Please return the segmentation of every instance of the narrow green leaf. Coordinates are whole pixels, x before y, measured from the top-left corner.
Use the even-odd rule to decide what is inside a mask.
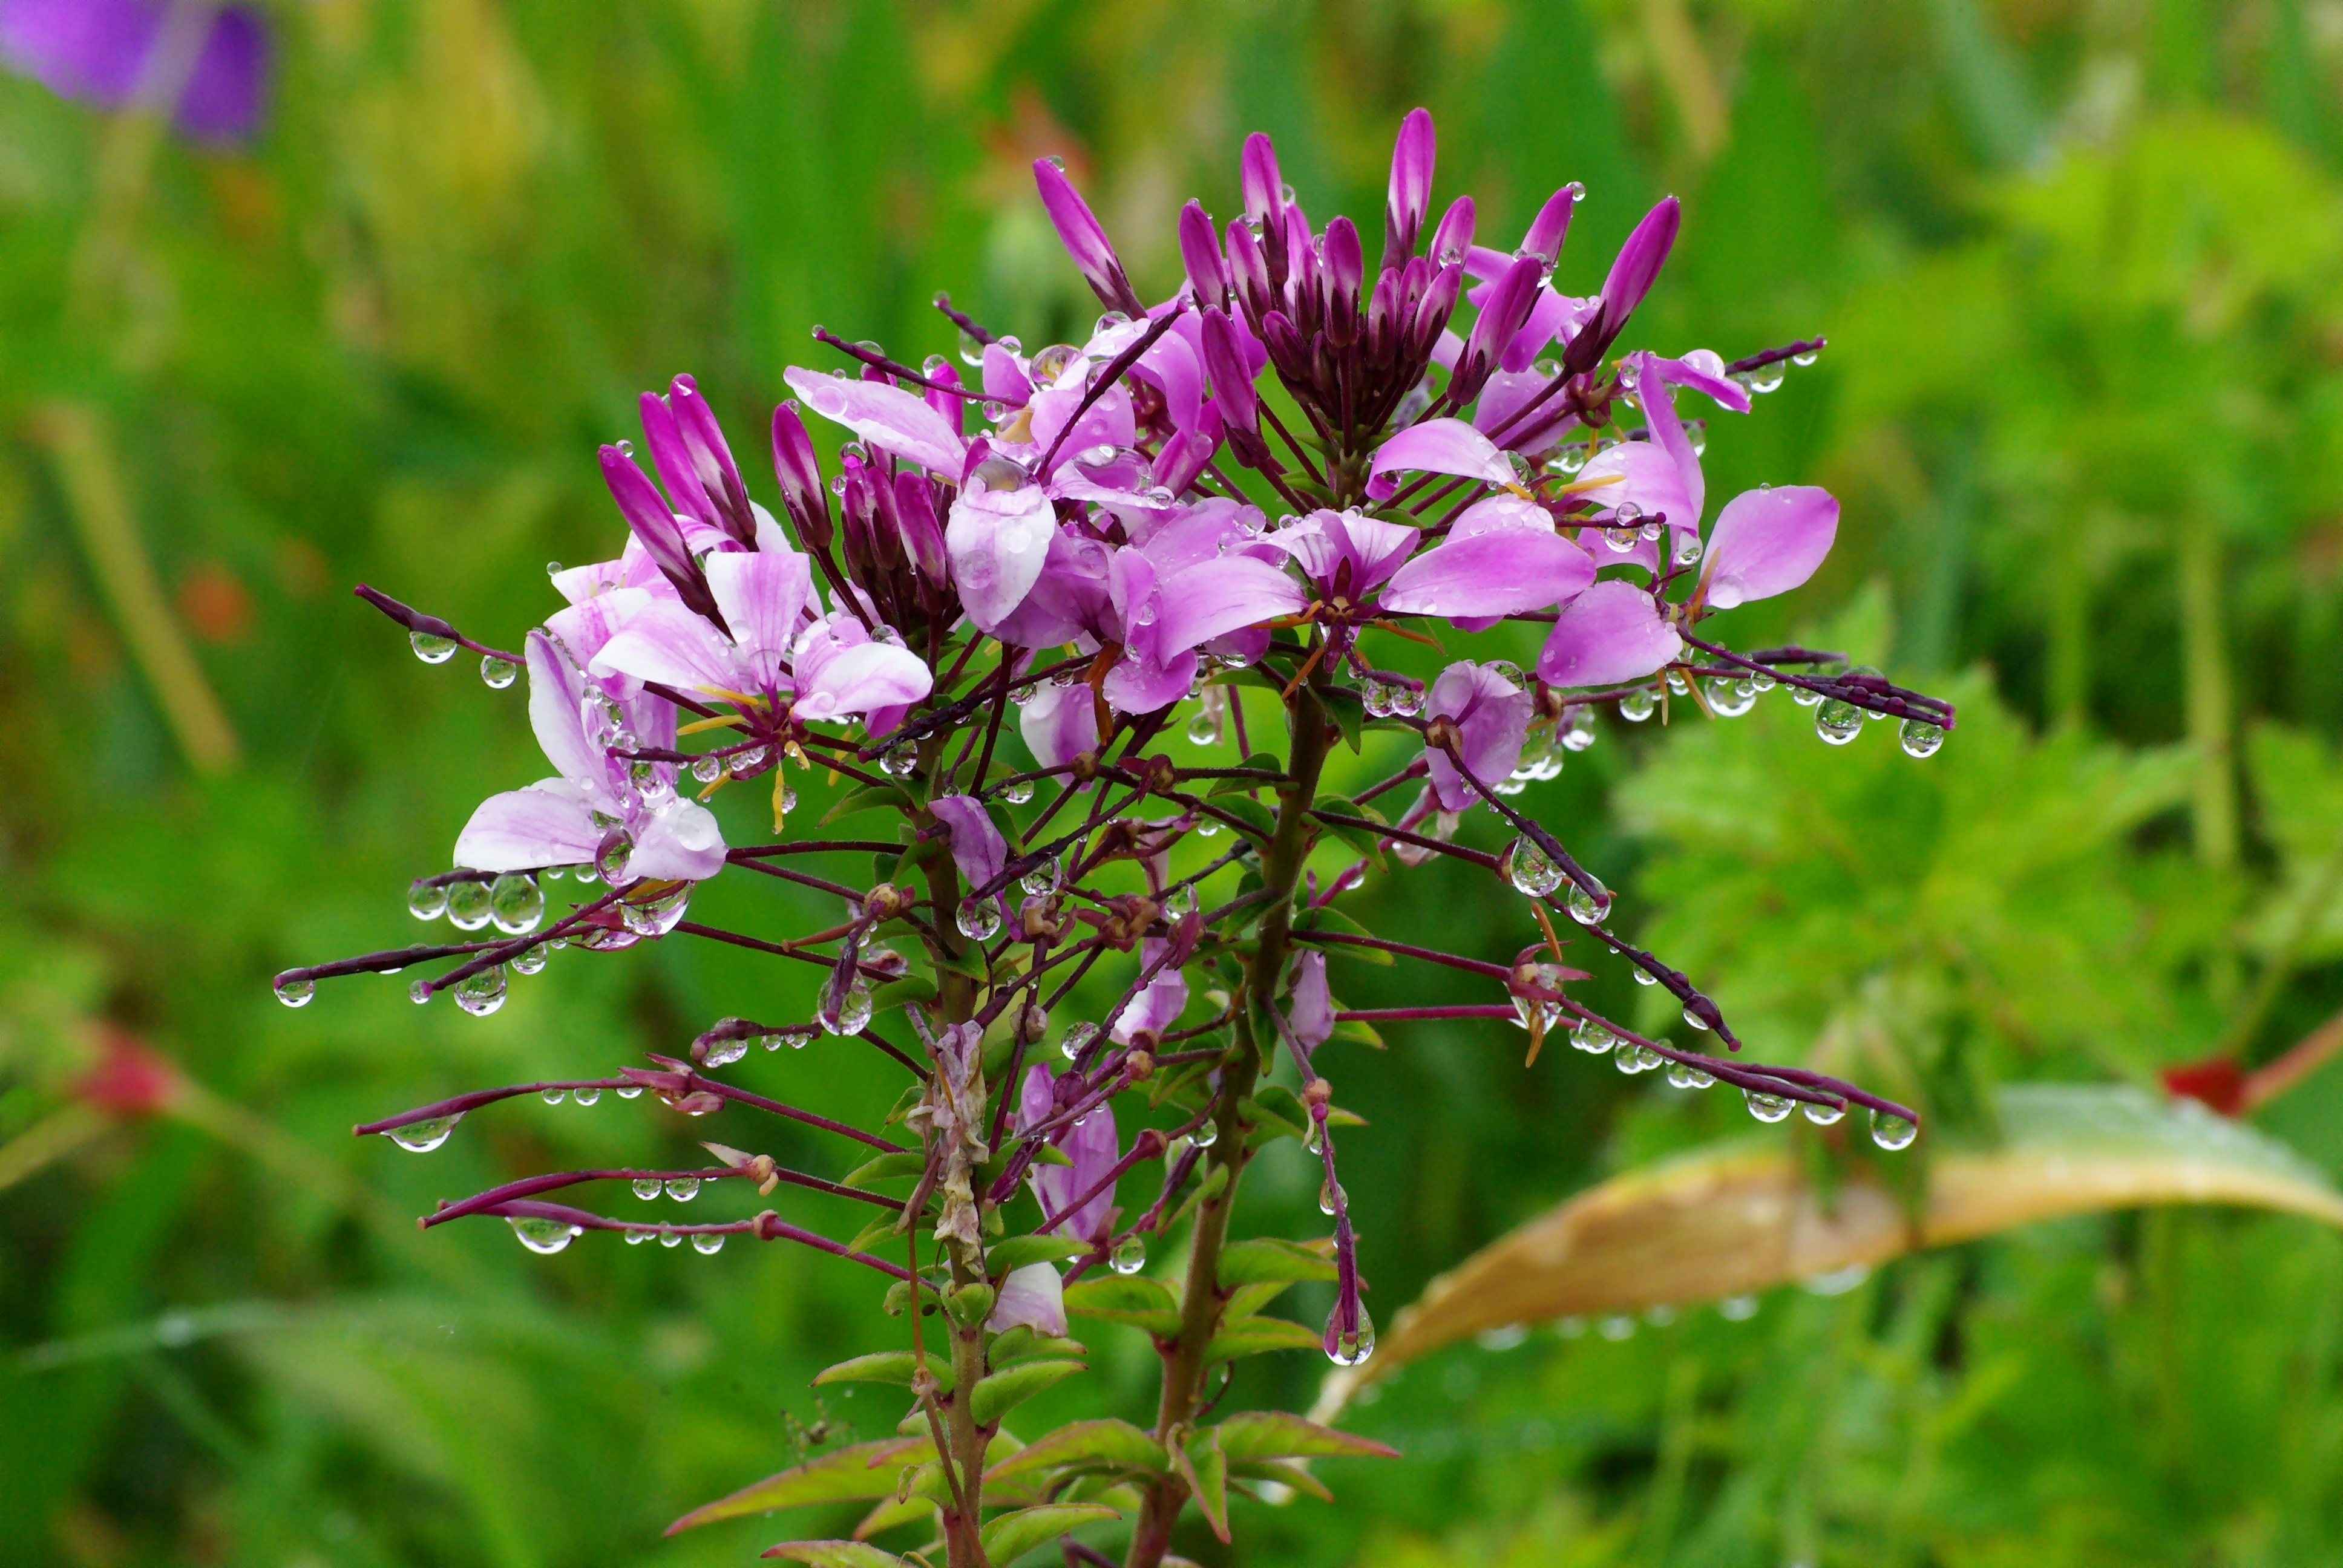
[[[1230,1243],[1223,1250],[1218,1264],[1218,1279],[1223,1290],[1247,1284],[1335,1279],[1337,1270],[1332,1261],[1313,1248],[1281,1239],[1255,1238]]]
[[[970,1392],[970,1412],[979,1426],[990,1426],[1015,1405],[1087,1369],[1082,1362],[1071,1360],[1039,1360],[1011,1366],[981,1379]]]
[[[1341,729],[1345,741],[1355,754],[1362,752],[1362,734],[1367,720],[1363,697],[1355,690],[1346,687],[1323,687],[1317,691],[1321,703]]]
[[[1207,1427],[1192,1434],[1173,1457],[1208,1524],[1222,1543],[1229,1543],[1226,1491],[1228,1462],[1221,1448],[1216,1428]]]
[[[983,1527],[980,1540],[987,1559],[996,1564],[1009,1564],[1024,1553],[1081,1525],[1119,1517],[1116,1510],[1096,1503],[1051,1503],[1016,1511],[998,1516]]]
[[[919,1360],[910,1351],[887,1351],[854,1357],[824,1369],[811,1380],[816,1386],[845,1382],[878,1382],[910,1386]],[[943,1392],[950,1392],[954,1385],[954,1374],[949,1359],[939,1355],[926,1357],[928,1369]]]
[[[1397,1457],[1399,1452],[1383,1443],[1315,1423],[1295,1414],[1274,1412],[1251,1412],[1232,1416],[1218,1426],[1221,1447],[1232,1462],[1309,1457]]]
[[[1169,1460],[1162,1447],[1151,1435],[1127,1422],[1108,1418],[1077,1422],[1043,1436],[1006,1460],[992,1463],[984,1476],[987,1484],[1070,1469],[1095,1469],[1134,1472],[1160,1475],[1169,1470]]]
[[[1179,1332],[1181,1298],[1168,1284],[1156,1280],[1135,1276],[1086,1280],[1064,1291],[1064,1304],[1069,1312],[1134,1324],[1154,1333],[1166,1335]]]
[[[1041,1358],[1082,1360],[1087,1353],[1084,1346],[1071,1338],[1038,1336],[1030,1327],[1021,1324],[999,1335],[988,1349],[989,1362],[996,1369],[1021,1361]]]
[[[1379,835],[1371,829],[1340,823],[1326,823],[1325,828],[1380,869],[1384,863]],[[1381,820],[1379,815],[1343,796],[1329,793],[1320,795],[1314,802],[1314,810],[1342,816]],[[1392,961],[1386,953],[1384,962]],[[1363,953],[1375,950],[1358,950]]]
[[[1036,1262],[1058,1261],[1076,1256],[1090,1249],[1085,1243],[1068,1238],[1047,1235],[1022,1235],[997,1242],[986,1251],[987,1269],[996,1277]]]
[[[1275,834],[1276,816],[1268,807],[1247,796],[1232,795],[1219,799],[1216,803],[1220,810],[1245,825],[1244,831],[1265,846]]]
[[[688,1513],[668,1527],[668,1535],[716,1522],[778,1509],[850,1501],[867,1501],[894,1495],[899,1473],[907,1465],[921,1462],[933,1456],[932,1440],[924,1436],[865,1442],[842,1448],[783,1471]]]
[[[1322,1480],[1300,1465],[1279,1460],[1255,1460],[1241,1462],[1230,1462],[1229,1473],[1232,1480],[1249,1480],[1276,1483],[1309,1494],[1322,1502],[1333,1502],[1333,1494]]]
[[[900,788],[893,786],[866,786],[848,792],[820,820],[825,826],[840,818],[883,807],[908,810],[912,805],[910,799]]]
[[[782,1543],[762,1552],[761,1557],[785,1559],[806,1564],[808,1568],[903,1568],[904,1559],[861,1542],[833,1540]]]
[[[1294,929],[1299,931],[1327,930],[1359,936],[1373,936],[1373,932],[1359,921],[1332,906],[1323,906],[1304,911],[1294,920]],[[1396,957],[1385,950],[1342,943],[1326,943],[1322,950],[1331,957],[1338,957],[1386,967],[1394,966]]]
[[[1302,1324],[1282,1319],[1253,1317],[1229,1321],[1207,1346],[1204,1360],[1209,1364],[1284,1350],[1322,1348],[1322,1333]]]
[[[915,1151],[880,1155],[858,1167],[842,1179],[841,1185],[866,1190],[883,1181],[898,1178],[920,1176],[925,1169],[925,1155]]]

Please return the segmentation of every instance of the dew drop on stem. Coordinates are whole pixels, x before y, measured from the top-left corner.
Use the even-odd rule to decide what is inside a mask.
[[[385,1135],[398,1147],[413,1152],[422,1153],[433,1151],[447,1142],[455,1127],[462,1119],[463,1113],[459,1111],[447,1115],[410,1122],[388,1131]]]

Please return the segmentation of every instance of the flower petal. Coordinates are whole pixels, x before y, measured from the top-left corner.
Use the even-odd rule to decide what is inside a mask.
[[[985,1328],[995,1334],[1022,1325],[1045,1337],[1062,1337],[1067,1332],[1067,1319],[1063,1302],[1061,1277],[1054,1265],[1044,1261],[1013,1270],[1003,1279],[999,1295]]]
[[[960,437],[923,399],[909,392],[881,383],[827,376],[799,367],[786,369],[784,379],[816,414],[849,428],[870,443],[926,467],[949,482],[960,480],[967,450]]]
[[[1314,1049],[1332,1035],[1335,1021],[1326,974],[1326,960],[1322,952],[1304,951],[1299,959],[1292,986],[1289,1023],[1295,1039],[1306,1049]]]
[[[1640,678],[1654,672],[1678,656],[1684,646],[1675,628],[1661,618],[1648,591],[1624,580],[1606,579],[1596,583],[1564,608],[1540,654],[1536,673],[1551,685],[1564,687],[1597,686]]]
[[[1398,433],[1376,450],[1371,463],[1371,476],[1400,471],[1422,471],[1465,477],[1508,487],[1516,482],[1511,464],[1486,437],[1462,418],[1441,418],[1423,421]]]
[[[809,558],[791,549],[712,554],[703,564],[712,594],[740,649],[777,654],[788,649],[800,628],[802,614],[812,594]]]
[[[1078,755],[1095,750],[1098,741],[1094,694],[1087,685],[1078,683],[1065,687],[1044,686],[1020,711],[1020,733],[1041,768],[1060,768]]]
[[[1712,533],[1705,601],[1713,608],[1725,608],[1784,592],[1807,582],[1834,544],[1839,508],[1835,498],[1817,487],[1792,486],[1745,492],[1725,506]]]
[[[1309,602],[1305,590],[1279,567],[1249,556],[1232,555],[1199,562],[1171,576],[1157,589],[1161,607],[1156,629],[1159,652],[1192,648],[1206,641],[1277,617],[1300,612]]]
[[[588,673],[600,677],[618,674],[688,689],[737,690],[752,678],[729,641],[703,618],[672,600],[655,600],[633,614],[598,652],[588,665]]]
[[[634,875],[648,879],[699,881],[714,877],[725,865],[726,848],[719,823],[713,814],[696,802],[678,797],[633,823],[634,843],[630,864]]]
[[[1050,498],[1038,486],[1025,485],[1012,490],[994,491],[973,483],[960,490],[951,508],[944,538],[962,604],[979,628],[990,635],[1021,604],[1041,575],[1058,528]]]
[[[1540,609],[1580,594],[1594,580],[1595,567],[1584,549],[1550,530],[1511,528],[1446,540],[1402,567],[1381,598],[1382,608],[1394,612],[1457,617],[1499,616]]]
[[[498,872],[524,870],[592,861],[603,835],[578,792],[563,780],[554,779],[490,797],[478,807],[457,839],[453,864],[469,869]]]
[[[1461,660],[1447,667],[1427,692],[1426,716],[1449,719],[1457,729],[1463,772],[1490,788],[1505,779],[1517,766],[1536,699],[1490,666]],[[1481,797],[1463,779],[1445,750],[1426,746],[1425,754],[1432,789],[1443,810],[1461,811],[1478,802]]]
[[[930,810],[947,827],[954,864],[970,890],[987,885],[1000,876],[1006,863],[1007,842],[982,806],[975,798],[962,794],[939,797],[930,802]]]

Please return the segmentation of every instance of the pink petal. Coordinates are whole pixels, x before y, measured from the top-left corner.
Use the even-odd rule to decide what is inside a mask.
[[[1011,1271],[1004,1279],[986,1328],[995,1333],[1022,1325],[1045,1337],[1062,1337],[1067,1332],[1067,1319],[1063,1303],[1062,1281],[1056,1266],[1044,1261]]]
[[[1537,674],[1551,685],[1564,687],[1600,686],[1640,678],[1654,672],[1680,655],[1683,644],[1675,628],[1661,618],[1647,591],[1624,580],[1608,579],[1597,582],[1564,608],[1538,658]]]
[[[583,677],[543,632],[531,631],[525,648],[530,681],[529,709],[532,729],[547,758],[562,778],[588,791],[589,800],[598,801],[599,795],[606,792],[606,758],[600,749],[589,744],[582,726],[581,705],[587,687]]]
[[[588,666],[588,673],[600,677],[615,674],[692,690],[736,690],[750,678],[730,644],[703,618],[673,600],[658,600],[642,608],[606,643]]]
[[[491,797],[476,809],[458,836],[453,863],[468,869],[502,872],[592,861],[604,834],[576,791],[558,779]]]
[[[964,466],[966,448],[957,433],[921,398],[907,391],[880,383],[823,375],[793,367],[785,371],[784,380],[816,414],[850,429],[869,442],[924,467],[948,481],[958,482]]]
[[[1839,508],[1835,498],[1817,487],[1793,486],[1744,492],[1725,507],[1712,532],[1705,600],[1713,608],[1725,608],[1784,592],[1807,582],[1834,544]]]
[[[938,797],[930,802],[930,810],[948,829],[954,864],[970,890],[984,886],[999,876],[1006,864],[1007,842],[979,800],[966,794]]]
[[[1020,712],[1020,733],[1041,768],[1057,768],[1082,753],[1095,750],[1098,739],[1093,691],[1086,685],[1078,683],[1063,688],[1046,685]]]
[[[991,634],[1022,602],[1042,573],[1057,528],[1054,510],[1047,495],[1038,486],[1025,485],[1012,490],[993,491],[973,483],[962,489],[952,505],[946,530],[946,546],[963,605],[980,629]]]
[[[1402,567],[1380,601],[1383,608],[1395,612],[1455,617],[1499,616],[1543,608],[1581,593],[1594,579],[1595,568],[1584,551],[1552,531],[1510,528],[1447,540]]]
[[[1462,660],[1447,667],[1427,692],[1426,716],[1449,719],[1458,729],[1463,772],[1492,788],[1507,777],[1518,764],[1527,729],[1535,709],[1535,699],[1489,666]],[[1443,810],[1461,811],[1478,802],[1481,796],[1465,782],[1445,750],[1427,747],[1425,752],[1431,787]]]
[[[1251,557],[1232,555],[1198,563],[1172,576],[1157,589],[1161,607],[1156,630],[1159,650],[1186,649],[1236,630],[1302,609],[1309,603],[1305,590],[1281,568]]]
[[[715,816],[692,800],[674,798],[648,819],[633,824],[634,848],[629,863],[635,875],[649,879],[700,881],[716,876],[725,864],[725,845]]]
[[[793,550],[715,554],[702,563],[712,594],[739,648],[780,653],[790,646],[801,626],[801,614],[812,594],[809,558]]]
[[[890,643],[870,641],[839,650],[824,660],[814,673],[800,682],[796,711],[813,719],[837,718],[920,700],[932,689],[933,674],[924,660],[906,648]]]
[[[1442,418],[1423,421],[1400,432],[1376,450],[1371,464],[1371,475],[1402,471],[1433,472],[1477,478],[1491,484],[1510,487],[1516,482],[1512,466],[1487,438],[1461,418]]]
[[[1304,951],[1299,959],[1292,986],[1289,1022],[1295,1039],[1306,1049],[1314,1049],[1331,1036],[1336,1024],[1326,974],[1326,960],[1322,952]]]

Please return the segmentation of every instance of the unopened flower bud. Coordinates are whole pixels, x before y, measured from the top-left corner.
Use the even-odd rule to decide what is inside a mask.
[[[1132,1083],[1143,1081],[1153,1074],[1155,1063],[1151,1053],[1143,1050],[1132,1050],[1125,1057],[1123,1070],[1126,1080]],[[1148,1134],[1161,1137],[1151,1129]]]
[[[902,890],[889,882],[882,882],[869,890],[862,900],[864,914],[873,920],[882,921],[900,916],[912,901]]]
[[[1333,1087],[1329,1081],[1322,1077],[1312,1078],[1303,1088],[1300,1097],[1304,1104],[1314,1111],[1325,1107],[1330,1103],[1333,1094]]]

